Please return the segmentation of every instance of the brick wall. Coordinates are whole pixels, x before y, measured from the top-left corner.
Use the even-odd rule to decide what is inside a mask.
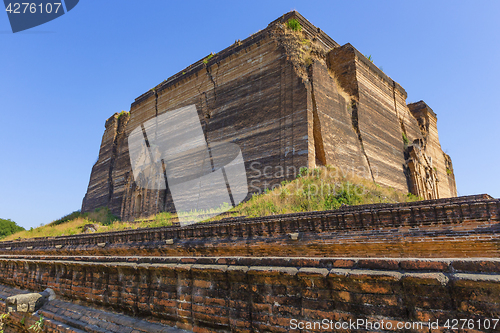
[[[55,299],[48,302],[35,313],[31,313],[11,312],[8,317],[3,320],[4,325],[3,331],[7,333],[29,333],[35,332],[40,333],[44,332],[51,333],[61,332],[68,333],[82,333],[86,332],[97,333],[187,333],[187,331],[174,328],[169,326],[138,319],[130,316],[114,313],[108,310],[98,309],[65,301],[59,299]],[[7,309],[4,301],[8,296],[27,293],[29,291],[0,285],[0,308],[2,313]],[[33,326],[38,321],[41,329],[37,330]]]
[[[351,171],[364,178],[404,191],[413,190],[414,194],[424,197],[425,191],[409,188],[412,171],[407,169],[407,145],[415,140],[430,143],[424,152],[433,160],[427,168],[435,171],[438,182],[419,172],[418,178],[429,178],[433,187],[439,187],[439,191],[425,198],[442,198],[456,195],[456,187],[450,157],[444,154],[439,143],[435,116],[429,130],[420,130],[418,121],[422,121],[406,105],[406,92],[400,85],[390,78],[351,45],[340,46],[323,32],[293,10],[272,22],[264,29],[214,55],[208,55],[139,96],[132,104],[127,122],[120,126],[108,122],[100,149],[99,158],[93,168],[87,192],[81,207],[84,213],[106,205],[116,215],[125,220],[132,220],[165,211],[176,212],[170,190],[152,190],[141,188],[135,182],[130,162],[127,138],[131,132],[146,122],[173,110],[195,104],[207,142],[229,142],[239,146],[245,163],[249,193],[260,193],[264,190],[296,177],[301,167],[313,168],[317,165],[332,165],[347,173]],[[297,19],[302,26],[302,34],[298,35],[283,26],[291,18]],[[158,137],[167,137],[171,127],[158,126]],[[191,200],[187,197],[178,200]]]
[[[442,326],[448,319],[469,319],[476,325],[500,317],[499,289],[500,285],[498,244],[500,200],[483,195],[400,204],[383,204],[348,207],[335,211],[299,213],[251,219],[241,218],[181,227],[159,228],[21,241],[1,242],[0,247],[0,284],[36,291],[51,287],[59,297],[99,309],[105,309],[196,332],[255,331],[288,332],[292,323],[316,322],[326,319],[335,322],[364,319],[374,322],[386,321],[396,326],[399,322],[439,320]],[[415,331],[429,331],[424,327]],[[358,328],[345,331],[363,331]],[[438,259],[443,257],[463,259]]]
[[[135,184],[131,167],[127,138],[131,132],[145,122],[167,112],[189,105],[195,104],[207,142],[230,142],[238,145],[241,149],[247,172],[249,192],[255,193],[278,184],[286,178],[290,179],[296,176],[300,167],[308,166],[307,89],[288,58],[289,56],[275,35],[276,26],[292,17],[299,19],[304,29],[304,36],[314,39],[325,51],[339,45],[297,13],[291,12],[272,23],[266,28],[242,41],[237,42],[209,58],[201,59],[140,96],[131,104],[129,121],[123,131],[124,140],[114,136],[117,129],[107,125],[103,138],[98,161],[93,168],[87,192],[82,205],[82,213],[107,205],[114,214],[125,220],[133,220],[140,216],[148,216],[163,211],[175,212],[169,191],[140,189]],[[269,177],[262,175],[266,166],[273,169]],[[171,129],[160,127],[159,136]],[[283,170],[283,176],[274,176],[279,170]]]
[[[290,331],[290,321],[320,321],[324,319],[339,321],[366,319],[374,321],[424,321],[440,319],[443,324],[449,318],[483,320],[500,316],[499,275],[500,261],[494,259],[474,260],[360,259],[318,258],[172,258],[155,259],[123,257],[119,259],[91,257],[39,257],[27,259],[4,258],[0,260],[0,283],[28,289],[41,290],[46,287],[53,288],[58,296],[96,307],[108,308],[197,332],[230,331],[246,332],[257,331],[284,332]]]

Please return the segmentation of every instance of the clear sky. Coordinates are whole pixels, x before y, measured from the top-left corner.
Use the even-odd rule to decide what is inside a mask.
[[[57,19],[24,32],[12,34],[6,12],[0,14],[0,218],[9,218],[26,228],[40,226],[80,208],[89,180],[91,169],[97,158],[105,120],[115,112],[128,109],[135,98],[192,63],[266,27],[268,23],[292,9],[296,10],[342,45],[349,42],[364,54],[371,55],[376,65],[406,89],[409,103],[423,99],[437,113],[440,139],[443,150],[452,157],[459,195],[486,193],[500,198],[500,178],[498,174],[500,164],[499,143],[496,139],[500,128],[500,100],[498,96],[500,69],[500,1],[294,1],[240,1],[82,0],[73,10]]]

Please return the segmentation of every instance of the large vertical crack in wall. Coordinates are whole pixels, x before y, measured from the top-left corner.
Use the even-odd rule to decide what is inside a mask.
[[[208,67],[206,67],[206,71],[209,78],[213,85],[214,97],[214,103],[217,99],[217,94],[216,90],[217,84],[212,75]],[[218,70],[218,66],[217,68],[216,77],[217,77]]]
[[[115,169],[116,163],[117,154],[118,146],[118,133],[120,125],[119,117],[116,121],[117,121],[117,126],[113,139],[111,155],[109,168],[108,173],[108,205],[110,204],[114,191],[113,170]]]
[[[353,128],[357,135],[360,146],[361,151],[363,154],[367,163],[371,178],[372,178],[373,182],[375,182],[375,180],[370,162],[367,154],[365,150],[363,141],[360,129],[359,128],[358,106],[356,101],[352,99],[351,100],[350,108],[351,110],[351,119]]]
[[[108,183],[108,197],[107,204],[109,208],[111,208],[111,204],[114,193],[114,187],[115,183],[113,173],[115,171],[118,157],[118,149],[121,143],[125,130],[127,124],[130,118],[129,114],[125,113],[126,114],[120,113],[118,116],[114,114],[116,125],[113,135],[113,139],[112,143],[110,160],[109,165],[107,181]]]
[[[205,140],[207,144],[211,166],[212,171],[215,171],[215,167],[211,150],[210,146],[210,142],[208,139],[208,125],[209,121],[208,121],[212,116],[212,112],[211,114],[210,109],[214,110],[216,108],[217,92],[216,90],[217,86],[217,82],[216,82],[218,71],[218,63],[217,65],[216,78],[214,79],[208,66],[206,68],[206,72],[213,86],[213,91],[214,97],[213,108],[209,108],[208,100],[206,92],[204,92],[205,97],[205,101],[207,110],[205,115],[206,129],[204,132],[205,136]],[[233,205],[234,207],[234,202]]]
[[[201,112],[203,116],[204,123],[207,128],[209,120],[212,116],[212,112],[210,110],[215,108],[217,97],[217,77],[219,67],[217,63],[217,70],[215,74],[215,79],[213,76],[208,66],[205,67],[206,73],[209,79],[213,86],[213,93],[214,95],[213,106],[211,109],[209,106],[209,102],[207,94],[207,91],[202,91],[202,87],[204,83],[203,80],[197,88],[198,92],[201,97]],[[205,133],[205,138],[207,139],[206,133]],[[206,127],[204,131],[206,132]],[[204,106],[203,104],[204,101]]]
[[[404,124],[404,120],[399,114],[396,97],[396,82],[392,80],[392,91],[394,107],[397,119],[399,122],[401,130],[401,139],[403,142],[404,147],[403,148],[403,154],[404,162],[402,166],[404,175],[406,180],[406,184],[409,192],[412,192],[413,185],[412,182],[412,178],[410,169],[408,163],[410,157],[409,148],[409,144],[410,144],[406,129]],[[412,193],[416,195],[418,193]]]
[[[154,89],[155,101],[155,115],[157,118],[158,114],[158,93],[156,89]]]
[[[398,107],[397,109],[396,90],[396,82],[394,81],[392,81],[392,92],[393,98],[394,108],[396,115],[397,118],[400,124],[401,129],[403,138],[407,137],[406,129],[404,124],[404,120],[399,114]]]
[[[312,67],[308,73],[311,86],[311,96],[313,107],[313,134],[315,153],[315,161],[316,165],[326,165],[326,157],[322,135],[320,119],[319,118],[315,95],[314,90],[314,83],[312,73]]]
[[[158,93],[157,89],[154,89],[155,99],[155,139],[154,137],[155,143],[158,138]],[[169,191],[168,182],[166,176],[166,171],[165,166],[162,159],[162,166],[165,177],[164,178],[165,186],[166,188],[164,197],[166,198],[167,196],[167,192]],[[161,191],[157,191],[156,194],[156,209],[158,213],[161,210],[159,206],[159,202],[161,201]],[[147,143],[149,152],[150,152],[151,156],[151,161],[153,161],[152,153],[151,148],[149,145],[144,127],[141,124],[143,131],[143,133]],[[163,207],[165,207],[165,202],[163,202]]]

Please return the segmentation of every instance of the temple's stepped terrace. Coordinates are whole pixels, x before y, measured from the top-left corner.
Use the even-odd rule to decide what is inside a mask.
[[[230,218],[215,222],[194,224],[186,227],[166,227],[28,240],[0,242],[0,254],[47,255],[87,255],[192,256],[296,256],[317,257],[326,256],[373,257],[416,257],[425,258],[438,257],[499,257],[498,246],[500,201],[485,195],[479,195],[399,204],[381,204],[346,207],[333,211],[323,211],[270,216],[262,218]]]
[[[500,261],[495,259],[474,260],[456,259],[451,260],[319,258],[199,258],[189,257],[164,259],[128,257],[115,258],[81,257],[45,257],[15,258],[3,257],[0,261],[0,282],[21,288],[39,290],[50,287],[61,297],[89,306],[117,311],[152,322],[150,330],[145,322],[64,303],[52,300],[40,311],[45,317],[78,329],[70,332],[116,332],[117,326],[128,332],[167,332],[153,323],[161,323],[198,332],[288,332],[292,318],[301,321],[320,321],[324,319],[343,321],[363,319],[391,322],[396,326],[397,322],[439,320],[443,323],[449,318],[470,319],[483,323],[500,315],[499,276]],[[104,330],[92,330],[102,320],[110,322]],[[88,319],[96,314],[97,320]],[[429,331],[424,327],[417,332]],[[68,331],[55,328],[55,332]]]
[[[58,297],[59,301],[50,301],[40,310],[47,319],[47,332],[113,332],[104,327],[94,330],[86,328],[85,318],[71,318],[71,312],[77,305],[69,304],[61,311],[62,301],[76,303],[93,313],[105,310],[96,317],[108,323],[106,315],[121,321],[105,325],[123,325],[120,331],[138,333],[135,320],[149,320],[141,324],[145,332],[162,332],[171,328],[205,332],[290,332],[290,320],[315,321],[326,319],[340,321],[363,319],[390,322],[397,326],[397,322],[440,320],[442,325],[449,319],[466,319],[482,323],[500,317],[499,235],[500,201],[487,195],[478,195],[401,204],[382,204],[344,207],[338,210],[270,216],[263,218],[231,218],[216,222],[200,223],[184,227],[170,227],[7,242],[0,243],[0,285],[38,292],[51,287]],[[13,322],[13,332],[24,332]],[[412,331],[429,332],[428,327]],[[363,329],[349,329],[345,331],[363,331]],[[490,331],[483,328],[474,332]],[[18,313],[11,318],[20,318]]]

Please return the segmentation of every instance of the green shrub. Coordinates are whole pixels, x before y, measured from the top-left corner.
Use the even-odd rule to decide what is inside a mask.
[[[9,219],[0,219],[0,238],[2,238],[8,236],[17,232],[25,230],[23,227],[19,226],[13,221]]]
[[[118,114],[118,115],[117,119],[120,120],[120,118],[121,118],[126,115],[128,114],[128,112],[123,110]]]
[[[295,19],[291,18],[286,22],[286,26],[290,29],[294,31],[302,31],[302,27],[299,22]]]
[[[32,330],[35,332],[40,332],[43,330],[44,324],[44,319],[43,315],[40,314],[39,320],[34,323],[34,324],[30,326],[28,330]]]
[[[421,198],[411,193],[407,193],[407,202],[412,202],[422,200]]]
[[[5,321],[9,319],[10,315],[10,313],[2,313],[0,316],[0,333],[4,333],[4,327]]]
[[[402,136],[402,137],[404,145],[408,145],[409,144],[409,140],[405,133],[403,131]]]

